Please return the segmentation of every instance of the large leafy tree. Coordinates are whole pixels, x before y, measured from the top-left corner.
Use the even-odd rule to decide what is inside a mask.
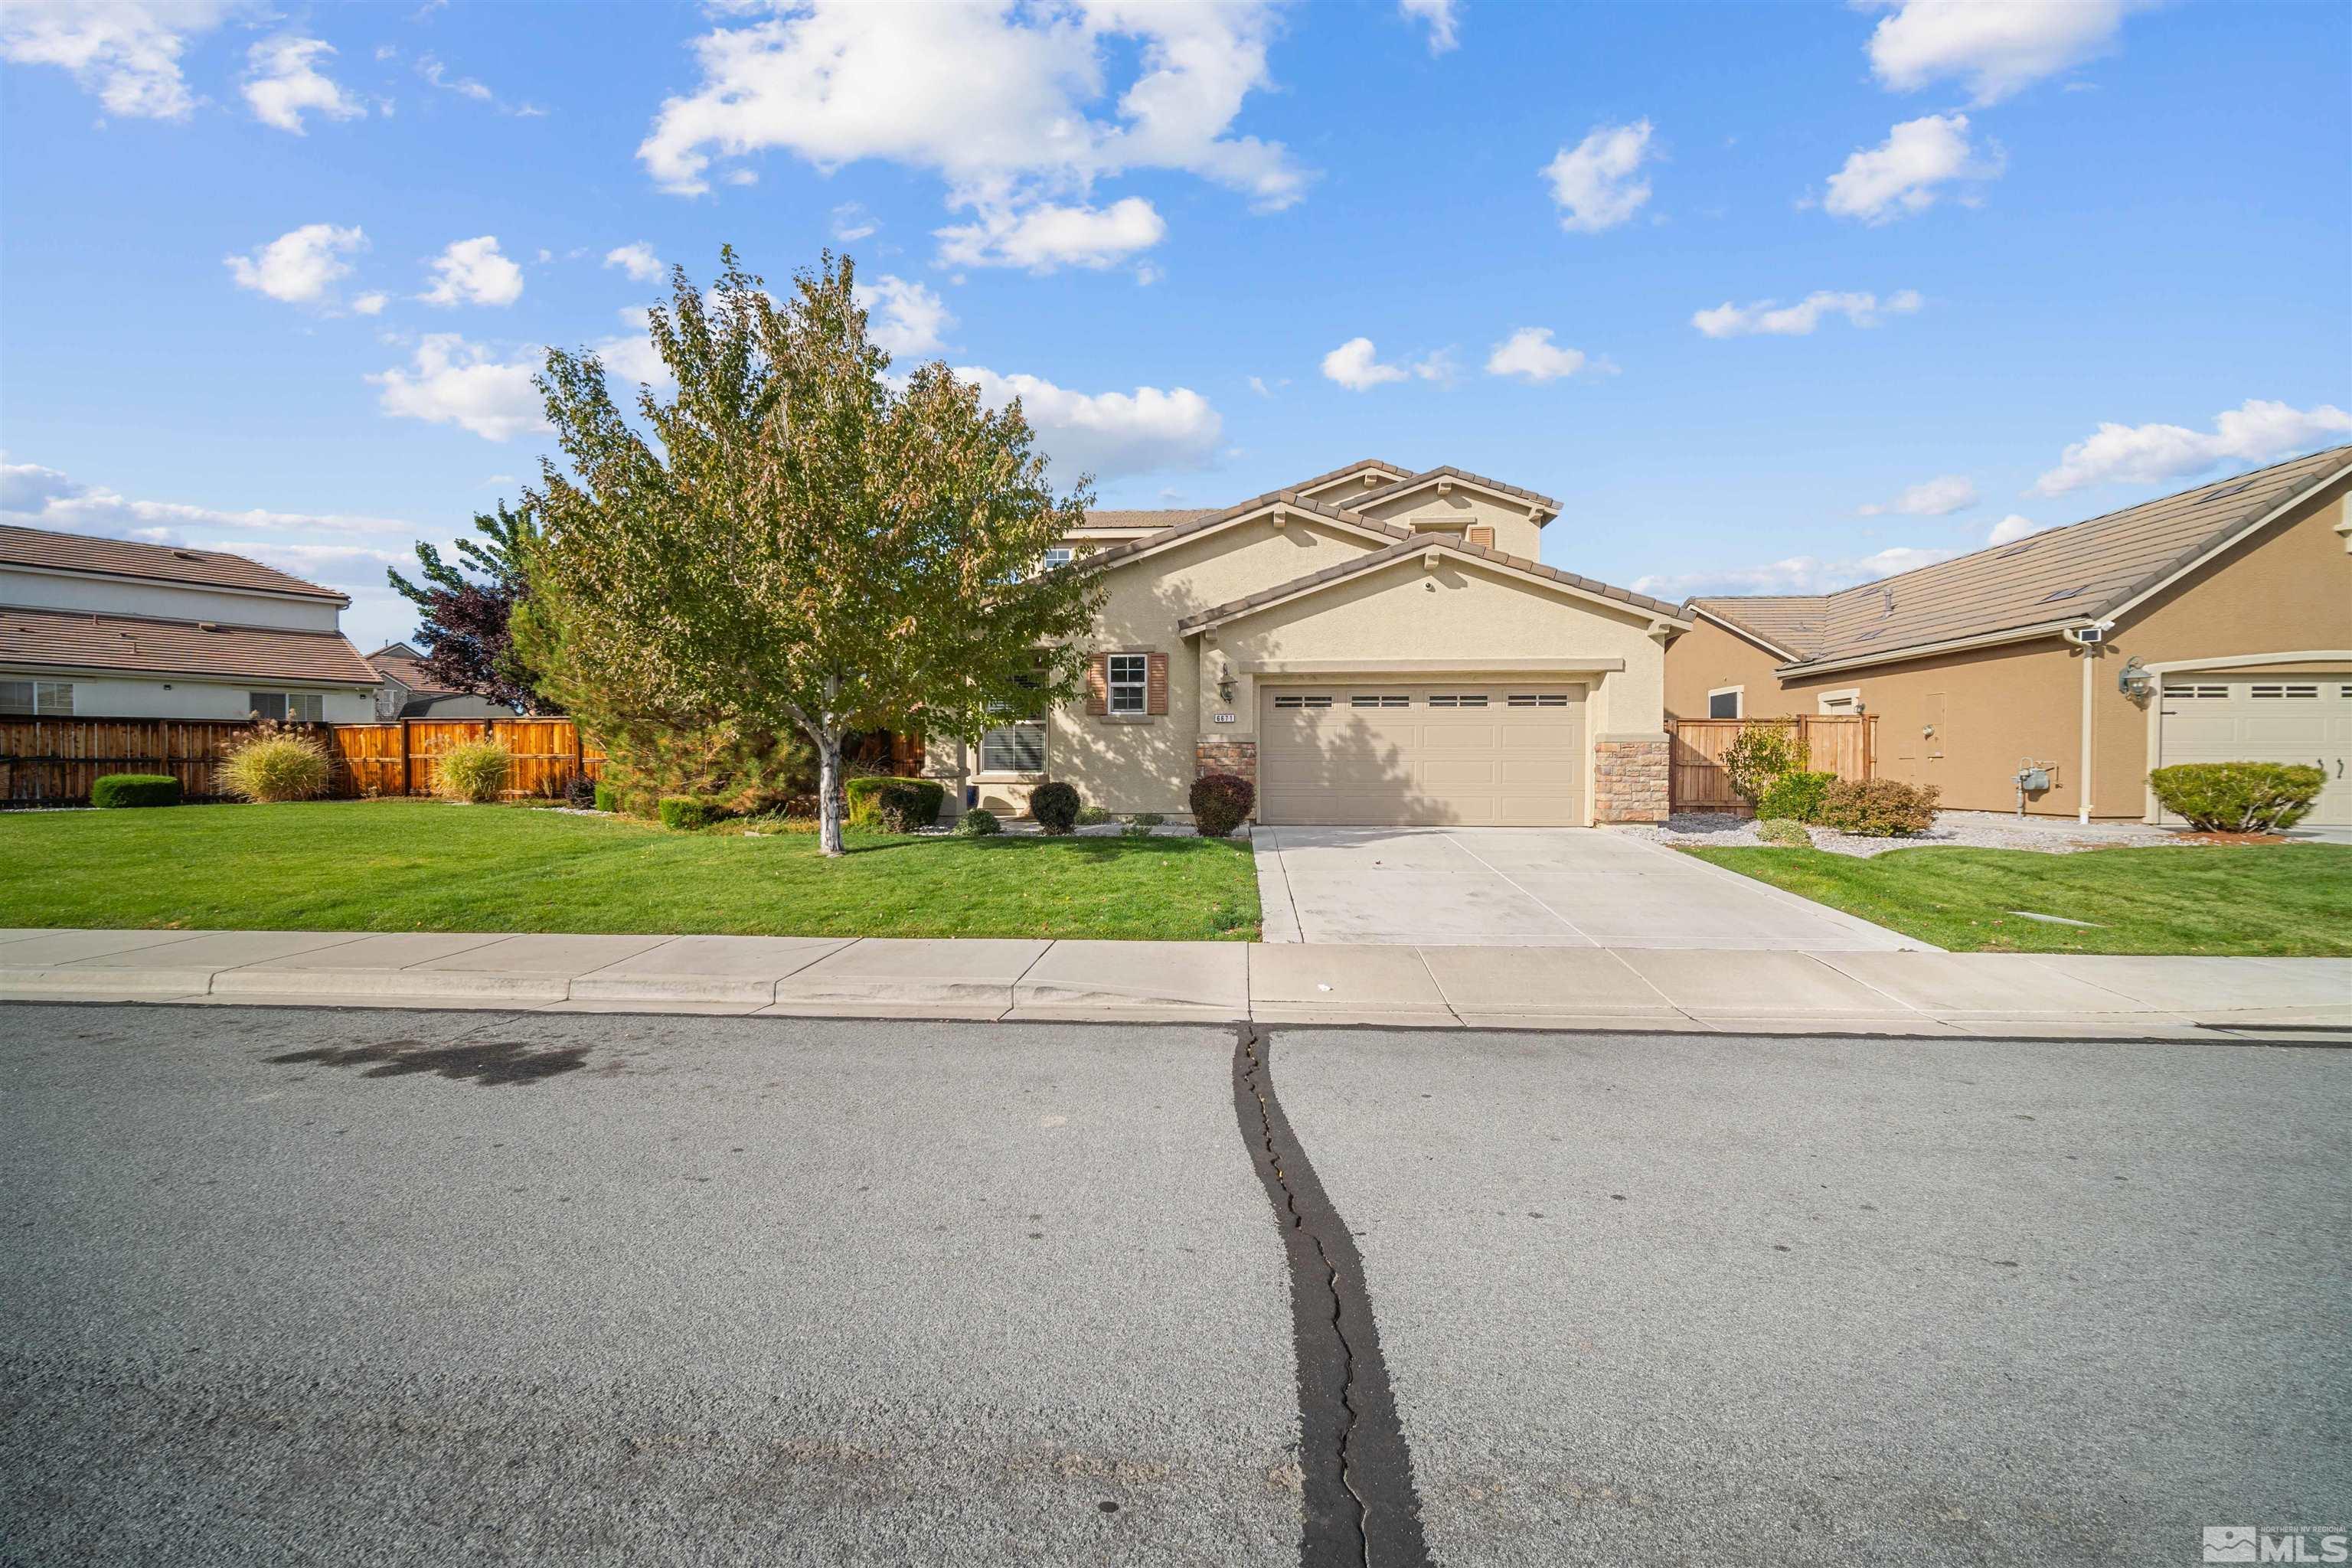
[[[827,253],[780,301],[726,249],[718,283],[707,295],[674,268],[670,303],[650,312],[651,342],[677,384],[674,394],[639,387],[633,420],[614,399],[595,357],[551,351],[541,384],[569,471],[548,460],[531,499],[544,531],[530,552],[532,645],[545,648],[572,700],[679,726],[799,730],[818,752],[822,849],[842,854],[841,744],[854,730],[906,726],[969,742],[1003,716],[1076,696],[1097,592],[1080,573],[1035,570],[1044,554],[1082,520],[1088,489],[1056,497],[1019,403],[993,412],[940,363],[892,379],[855,300],[852,263]]]
[[[424,669],[449,689],[470,692],[530,712],[562,711],[552,700],[539,692],[540,676],[515,649],[510,624],[515,608],[528,594],[526,551],[536,531],[529,507],[513,511],[501,500],[492,513],[477,513],[472,523],[480,539],[461,538],[455,543],[459,563],[451,566],[431,542],[416,544],[422,583],[411,581],[395,569],[386,571],[391,586],[418,606]]]

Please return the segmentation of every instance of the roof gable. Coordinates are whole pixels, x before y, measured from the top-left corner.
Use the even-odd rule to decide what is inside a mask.
[[[1353,504],[1360,507],[1394,500],[1448,483],[1480,490],[1496,499],[1558,515],[1560,504],[1552,498],[1490,478],[1445,465],[1413,474],[1354,498]],[[1538,518],[1538,527],[1550,519]]]
[[[1686,627],[1690,622],[1678,607],[1647,596],[1487,548],[1458,542],[1444,534],[1410,533],[1385,548],[1189,616],[1179,622],[1180,632],[1188,637],[1292,601],[1360,574],[1435,553],[1464,559],[1511,574],[1539,587]]]
[[[1318,476],[1298,481],[1286,488],[1302,493],[1343,487],[1350,500],[1361,493],[1374,490],[1412,472],[1409,467],[1367,458],[1358,460]],[[1357,482],[1350,486],[1344,483],[1351,479]]]
[[[1286,489],[1262,495],[1231,508],[1083,557],[1076,564],[1089,570],[1107,570],[1122,566],[1223,529],[1255,520],[1280,507],[1340,528],[1381,543],[1411,537],[1408,531],[1395,525],[1381,522]]]

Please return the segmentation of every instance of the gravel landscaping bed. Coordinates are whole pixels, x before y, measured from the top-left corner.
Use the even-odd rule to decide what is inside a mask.
[[[2014,849],[2062,854],[2116,847],[2182,845],[2182,837],[2170,830],[2135,824],[2082,825],[1981,812],[1948,811],[1937,813],[1933,828],[1922,835],[1886,838],[1859,837],[1816,826],[1810,830],[1815,848],[1865,858],[1896,849],[1934,847]],[[1754,818],[1727,813],[1676,813],[1663,826],[1633,826],[1621,830],[1671,846],[1699,847],[1762,847]]]

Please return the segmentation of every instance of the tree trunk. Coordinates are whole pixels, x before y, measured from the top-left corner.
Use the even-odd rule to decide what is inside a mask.
[[[845,855],[843,837],[844,802],[842,786],[841,732],[828,724],[816,738],[820,766],[820,798],[819,836],[821,853],[828,858]]]

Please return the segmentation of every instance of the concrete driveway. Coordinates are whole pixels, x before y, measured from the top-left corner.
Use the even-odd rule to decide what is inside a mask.
[[[1929,945],[1641,839],[1600,828],[1364,828],[1259,826],[1252,832],[1268,942],[1825,951],[1882,951]]]

